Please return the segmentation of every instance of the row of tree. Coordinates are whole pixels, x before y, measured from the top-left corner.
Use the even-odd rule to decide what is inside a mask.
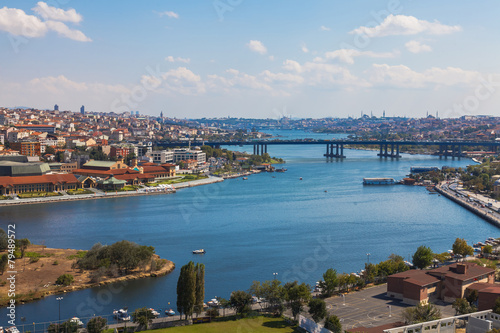
[[[180,315],[184,314],[186,319],[193,314],[194,311],[198,315],[203,311],[205,292],[204,286],[205,272],[205,265],[197,263],[196,266],[191,260],[187,265],[182,266],[177,285],[177,309]]]

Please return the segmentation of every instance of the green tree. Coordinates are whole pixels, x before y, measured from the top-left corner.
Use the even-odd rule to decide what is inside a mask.
[[[2,275],[7,267],[8,263],[8,256],[7,254],[3,254],[0,258],[0,271]]]
[[[324,280],[320,281],[319,287],[320,285],[322,295],[326,297],[329,297],[333,295],[339,283],[336,270],[329,268],[323,275],[323,279]]]
[[[177,285],[177,309],[180,314],[184,314],[187,321],[188,316],[191,316],[193,312],[196,299],[196,275],[194,263],[191,260],[188,264],[184,265],[181,269],[180,274]]]
[[[24,258],[24,254],[27,248],[31,243],[30,242],[27,238],[22,238],[24,239],[17,239],[15,240],[16,252],[17,250],[21,252],[21,258]]]
[[[473,305],[477,302],[478,298],[478,290],[472,289],[474,290],[470,290],[466,298],[469,303],[469,304]]]
[[[106,328],[107,324],[107,319],[97,316],[99,317],[94,317],[89,320],[86,326],[87,330],[88,333],[100,333]]]
[[[500,297],[496,298],[494,307],[493,308],[493,312],[497,314],[500,314]]]
[[[455,309],[456,315],[472,313],[477,311],[477,308],[469,303],[466,299],[462,298],[458,298],[452,303],[452,308]]]
[[[0,227],[0,251],[3,251],[7,249],[8,247],[8,238],[6,232],[2,229]]]
[[[493,247],[490,245],[486,245],[485,247],[484,245],[482,252],[485,254],[491,254],[493,251]]]
[[[244,291],[239,290],[232,293],[229,301],[232,307],[235,309],[236,313],[242,316],[246,316],[250,311],[251,309],[250,305],[252,300],[252,296],[248,293]]]
[[[195,311],[198,315],[202,312],[205,295],[205,268],[204,264],[201,264],[197,263],[195,267],[196,278],[195,301]]]
[[[418,247],[412,258],[413,264],[416,268],[423,269],[429,266],[432,262],[433,258],[433,254],[432,250],[428,247],[422,245],[422,246]]]
[[[338,317],[334,315],[329,315],[325,321],[325,323],[324,327],[334,333],[341,333],[342,331],[342,325]]]
[[[325,301],[321,299],[313,299],[309,302],[308,306],[309,308],[309,313],[312,317],[315,322],[318,323],[324,318],[325,318],[327,314]]]
[[[376,278],[379,274],[378,273],[378,266],[372,263],[365,263],[365,270],[363,274],[363,278],[365,279],[366,283],[374,282]]]
[[[457,238],[454,243],[452,249],[454,254],[459,255],[460,255],[465,258],[468,255],[473,255],[474,251],[472,247],[467,244],[466,240],[458,238]]]
[[[287,301],[287,305],[291,310],[295,320],[296,320],[298,315],[303,311],[303,303],[309,301],[311,297],[311,290],[310,286],[304,283],[299,285],[297,281],[289,282],[284,285],[283,290],[284,288],[285,300]]]
[[[62,275],[61,275],[57,278],[56,283],[58,285],[69,286],[72,282],[73,284],[74,279],[73,275],[69,274],[64,274]]]
[[[145,307],[137,309],[132,313],[132,321],[147,329],[148,329],[149,324],[151,323],[154,318],[154,316],[151,310]]]
[[[435,305],[431,304],[425,304],[421,303],[414,307],[405,308],[402,312],[402,318],[405,324],[412,324],[434,320],[441,319],[441,313],[439,309]]]

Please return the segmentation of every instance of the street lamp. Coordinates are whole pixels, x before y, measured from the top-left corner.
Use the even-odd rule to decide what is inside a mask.
[[[389,317],[392,317],[392,310],[391,305],[388,305],[389,311]]]
[[[274,274],[273,272],[274,280],[276,280],[278,274],[276,271]]]
[[[369,264],[370,263],[369,258],[370,260],[370,253],[365,254],[367,255],[367,263]]]
[[[58,323],[58,327],[60,324],[61,319],[60,312],[61,306],[61,302],[63,299],[63,297],[57,297],[56,300],[58,301],[59,307],[58,305],[59,310]]]

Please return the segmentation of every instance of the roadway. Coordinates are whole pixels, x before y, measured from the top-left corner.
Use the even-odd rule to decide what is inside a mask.
[[[500,225],[500,203],[498,201],[480,194],[475,193],[465,190],[462,185],[460,185],[458,180],[455,180],[451,182],[445,182],[438,185],[439,189],[443,190],[451,196],[456,200],[467,206],[471,209],[491,219],[496,220],[498,225]]]

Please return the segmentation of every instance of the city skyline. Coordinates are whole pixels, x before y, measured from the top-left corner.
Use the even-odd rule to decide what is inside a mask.
[[[0,11],[0,45],[4,51],[0,55],[0,97],[4,106],[26,106],[49,110],[57,103],[62,110],[78,111],[83,104],[86,111],[109,112],[139,111],[143,114],[182,118],[221,117],[276,118],[286,117],[311,118],[359,116],[361,112],[376,115],[419,117],[438,112],[441,118],[484,114],[499,116],[500,69],[495,57],[499,47],[493,43],[500,26],[494,15],[500,4],[492,1],[478,3],[391,1],[362,1],[354,3],[320,1],[306,5],[297,1],[255,2],[219,0],[186,4],[180,1],[139,3],[115,1],[97,5],[76,1],[24,2],[6,1]]]

